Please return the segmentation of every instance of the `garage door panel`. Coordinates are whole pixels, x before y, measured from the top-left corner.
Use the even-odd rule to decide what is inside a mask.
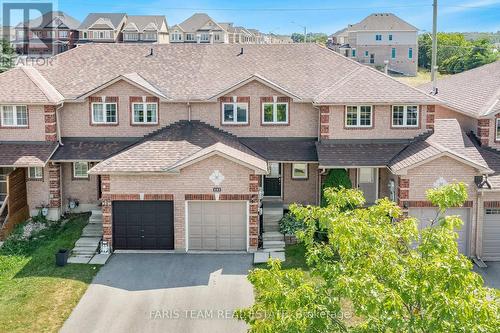
[[[173,201],[115,201],[113,204],[113,236],[115,249],[174,249],[173,217]]]
[[[485,211],[483,226],[482,254],[482,259],[486,261],[500,261],[500,209],[496,209],[487,208]]]
[[[189,249],[194,250],[246,250],[246,202],[220,202],[189,202],[188,207],[188,225]]]
[[[466,208],[454,208],[446,210],[446,216],[457,215],[461,218],[464,223],[460,228],[455,230],[459,236],[457,240],[458,248],[461,253],[467,255],[468,253],[468,226],[470,222],[470,209]],[[437,214],[438,210],[435,208],[409,208],[409,216],[416,217],[419,221],[419,230],[430,226],[432,221],[438,216]]]

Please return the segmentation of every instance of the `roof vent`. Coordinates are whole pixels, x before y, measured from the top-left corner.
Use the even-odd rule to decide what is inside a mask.
[[[150,57],[154,55],[154,49],[152,48],[151,47],[150,52],[146,57]]]
[[[236,56],[240,56],[244,54],[244,48],[242,47],[239,54]]]

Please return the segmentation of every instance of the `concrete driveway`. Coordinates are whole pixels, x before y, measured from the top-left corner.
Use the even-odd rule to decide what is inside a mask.
[[[474,271],[481,275],[483,278],[486,286],[493,288],[500,289],[500,262],[486,262],[486,263],[488,267],[486,268],[480,268],[475,265],[474,266]]]
[[[246,273],[252,268],[252,256],[248,254],[115,254],[100,271],[64,325],[61,332],[177,332],[246,332],[246,323],[232,319],[232,310],[249,306],[253,303],[253,288],[246,278]]]

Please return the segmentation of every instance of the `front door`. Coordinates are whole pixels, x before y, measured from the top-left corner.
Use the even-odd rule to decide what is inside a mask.
[[[359,168],[358,171],[358,188],[362,191],[364,195],[366,200],[366,204],[374,204],[378,197],[378,168]]]
[[[271,197],[281,197],[281,171],[282,167],[281,163],[270,162],[269,165],[269,174],[264,177],[264,196]]]

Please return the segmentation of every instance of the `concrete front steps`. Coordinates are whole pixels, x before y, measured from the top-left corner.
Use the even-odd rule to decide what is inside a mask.
[[[104,264],[109,256],[105,258],[98,253],[100,241],[102,240],[102,214],[101,210],[97,209],[92,211],[92,214],[89,219],[89,223],[85,227],[79,240],[75,244],[75,248],[71,251],[71,255],[68,259],[68,263],[98,264]]]
[[[280,199],[275,201],[263,201],[263,218],[262,249],[254,254],[254,263],[261,263],[266,262],[270,258],[274,258],[283,261],[285,260],[285,246],[284,235],[279,232],[279,222],[283,216],[283,203]]]

